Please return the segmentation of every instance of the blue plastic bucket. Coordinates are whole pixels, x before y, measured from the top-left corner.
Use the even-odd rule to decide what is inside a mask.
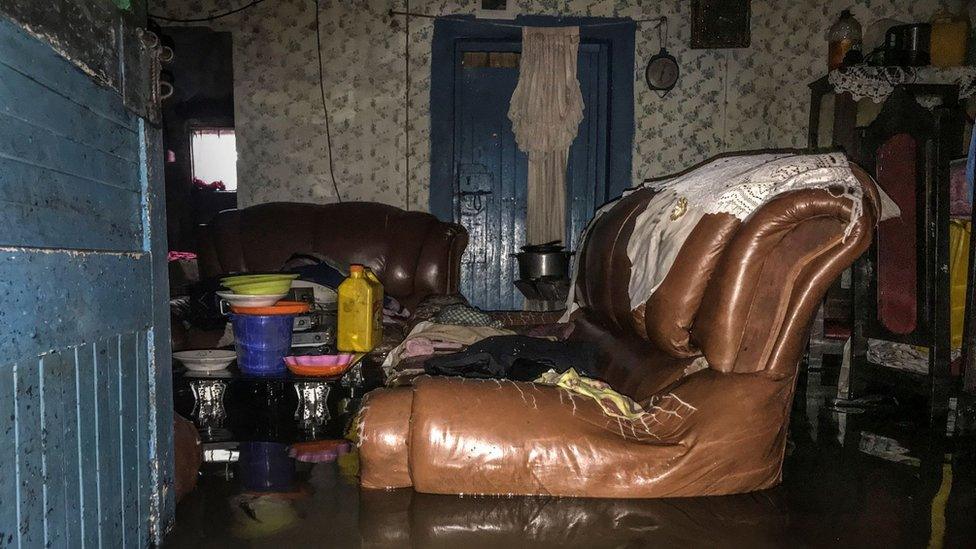
[[[230,314],[235,340],[238,367],[243,373],[251,375],[275,375],[284,373],[287,369],[284,359],[291,346],[293,323],[293,315],[256,315]]]
[[[288,446],[279,443],[269,442],[243,442],[240,446],[240,452],[238,465],[242,487],[247,491],[270,492],[288,491],[292,489],[295,471],[295,461],[288,456]]]

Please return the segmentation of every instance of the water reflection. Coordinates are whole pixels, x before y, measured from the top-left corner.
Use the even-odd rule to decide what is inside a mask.
[[[596,547],[654,546],[672,547],[707,546],[771,546],[786,538],[789,519],[782,493],[776,490],[732,496],[654,500],[618,500],[529,497],[463,497],[421,494],[402,490],[394,492],[363,491],[360,495],[359,533],[364,547],[401,547],[413,545],[423,547]]]
[[[209,473],[201,479],[200,487],[179,506],[177,526],[170,538],[172,546],[242,547],[447,547],[469,549],[479,547],[637,547],[926,546],[967,547],[976,539],[976,485],[973,448],[964,444],[934,461],[922,454],[919,466],[885,460],[859,451],[858,445],[798,444],[787,458],[783,486],[757,493],[717,497],[650,500],[618,500],[529,497],[462,497],[416,493],[412,490],[359,490],[357,477],[358,457],[346,448],[319,441],[316,448],[274,443],[242,443],[230,477]]]

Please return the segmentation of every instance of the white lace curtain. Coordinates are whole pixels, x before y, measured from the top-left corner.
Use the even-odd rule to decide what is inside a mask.
[[[579,27],[550,27],[546,28],[524,27],[519,79],[508,113],[519,148],[528,154],[526,244],[537,244],[555,240],[565,241],[566,189],[566,170],[569,148],[577,133],[583,114],[583,101],[577,74],[577,58],[579,42]]]

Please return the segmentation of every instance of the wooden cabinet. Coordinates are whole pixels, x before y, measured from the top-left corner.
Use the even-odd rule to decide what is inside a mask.
[[[879,223],[873,245],[853,267],[851,296],[852,354],[849,399],[880,391],[926,397],[932,420],[946,417],[950,394],[958,387],[958,378],[951,375],[950,364],[954,354],[950,346],[949,313],[949,160],[961,156],[965,116],[958,100],[957,85],[899,84],[882,104],[854,100],[849,93],[835,94],[825,78],[811,84],[810,148],[841,148],[871,175],[900,208],[901,216]]]

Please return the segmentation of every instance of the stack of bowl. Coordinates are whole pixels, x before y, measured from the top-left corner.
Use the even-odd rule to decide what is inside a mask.
[[[298,278],[298,274],[255,274],[251,275],[239,275],[222,278],[219,282],[230,291],[218,292],[218,295],[232,306],[247,307],[265,307],[273,305],[285,297],[290,289],[292,281]]]
[[[230,307],[231,311],[228,315],[232,323],[234,333],[238,367],[242,373],[253,375],[279,375],[287,370],[284,360],[291,346],[294,316],[307,312],[310,307],[307,303],[281,301],[287,294],[297,274],[268,274],[264,275],[242,275],[223,278],[220,283],[231,291],[217,293]]]

